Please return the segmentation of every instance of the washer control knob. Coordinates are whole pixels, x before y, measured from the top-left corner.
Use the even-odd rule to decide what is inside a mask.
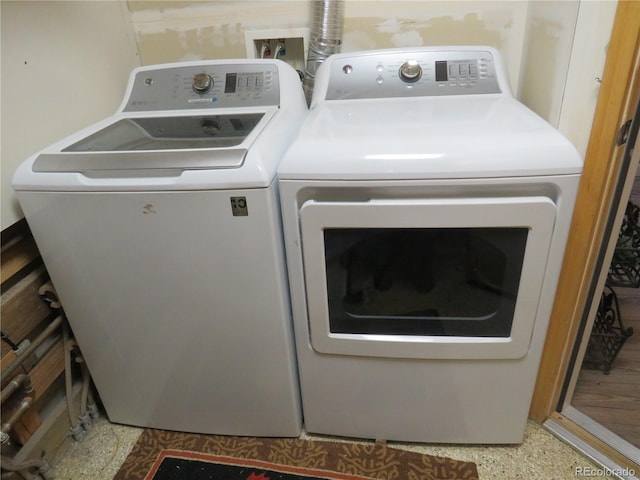
[[[206,118],[202,121],[201,125],[203,133],[208,136],[215,136],[219,135],[221,130],[219,124],[215,120],[207,119]]]
[[[192,87],[194,91],[199,94],[204,94],[210,91],[214,84],[213,78],[209,75],[205,73],[197,73],[193,78],[193,82]]]
[[[422,68],[416,60],[409,60],[402,64],[399,70],[399,75],[402,80],[406,82],[410,83],[418,81],[421,77],[422,73]]]

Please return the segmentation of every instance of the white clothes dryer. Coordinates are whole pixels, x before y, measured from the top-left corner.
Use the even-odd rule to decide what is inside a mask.
[[[111,422],[180,431],[257,436],[298,436],[301,428],[301,413],[276,179],[277,164],[308,110],[298,74],[284,62],[269,60],[218,60],[143,67],[132,71],[123,103],[115,115],[65,139],[26,160],[17,170],[12,183]]]
[[[522,441],[583,164],[579,155],[563,136],[512,96],[498,51],[488,47],[440,47],[350,53],[331,56],[319,69],[310,112],[278,169],[305,425],[307,432],[355,437],[439,443],[517,443]]]

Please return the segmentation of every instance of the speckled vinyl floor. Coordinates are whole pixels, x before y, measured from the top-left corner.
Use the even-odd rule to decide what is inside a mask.
[[[595,472],[599,479],[613,479],[603,475],[591,461],[556,438],[539,425],[529,422],[523,444],[516,446],[465,446],[400,444],[389,441],[389,446],[437,456],[445,456],[476,463],[481,480],[510,480],[514,479],[541,480],[560,480],[593,478]],[[53,470],[56,480],[112,480],[121,465],[141,433],[142,429],[112,424],[103,418],[95,421],[94,427],[82,442],[74,443]],[[579,473],[591,468],[589,476]],[[318,437],[304,434],[303,438],[313,439]]]

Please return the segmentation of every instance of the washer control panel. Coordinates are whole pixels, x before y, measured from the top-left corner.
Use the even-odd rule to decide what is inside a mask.
[[[254,106],[278,106],[280,102],[280,91],[277,66],[268,64],[215,64],[217,65],[185,66],[140,71],[136,74],[129,98],[123,111],[148,111],[190,109],[228,108]]]
[[[331,62],[327,91],[325,96],[326,100],[402,97],[433,96],[502,93],[496,74],[495,60],[491,51],[475,50],[466,50],[421,51],[413,49],[409,51],[392,51],[364,52],[351,56],[347,54],[341,55]]]

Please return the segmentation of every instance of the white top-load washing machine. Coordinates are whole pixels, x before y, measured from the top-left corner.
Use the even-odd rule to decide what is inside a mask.
[[[331,56],[319,69],[310,112],[281,163],[278,172],[306,431],[316,433],[407,441],[459,443],[516,443],[522,441],[583,164],[577,152],[556,130],[512,97],[498,51],[487,47],[440,47],[350,53]]]
[[[109,418],[112,422],[173,430],[236,435],[298,436],[302,424],[275,173],[279,160],[308,110],[297,73],[284,62],[269,60],[216,60],[137,68],[131,75],[124,100],[116,114],[32,156],[19,167],[13,179],[14,188],[89,368]]]

